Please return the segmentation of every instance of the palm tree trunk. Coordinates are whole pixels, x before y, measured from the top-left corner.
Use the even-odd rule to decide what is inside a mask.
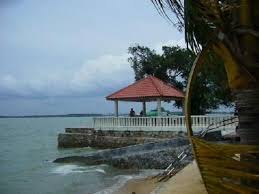
[[[257,86],[257,88],[235,91],[234,94],[236,98],[236,106],[238,111],[238,115],[239,121],[238,131],[237,131],[240,136],[241,145],[242,144],[259,145],[259,89]],[[245,154],[241,155],[241,160],[245,160],[254,163],[255,165],[259,163],[259,154]],[[259,187],[259,181],[242,179],[241,181],[243,185],[251,186],[258,189]],[[254,172],[248,169],[247,170],[248,172],[253,173],[255,173]]]
[[[251,145],[255,144],[259,145],[259,87],[256,88],[255,88],[244,90],[239,90],[234,92],[234,95],[236,99],[236,105],[238,113],[239,124],[238,131],[239,136],[240,134],[240,139],[242,144],[251,144]]]

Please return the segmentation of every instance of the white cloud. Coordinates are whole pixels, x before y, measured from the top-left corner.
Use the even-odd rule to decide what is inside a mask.
[[[106,54],[93,59],[86,60],[83,64],[76,69],[71,70],[69,74],[63,71],[50,69],[34,70],[40,73],[32,73],[28,76],[21,79],[15,78],[15,76],[11,74],[4,75],[0,80],[0,95],[9,95],[31,97],[41,97],[70,96],[91,95],[95,95],[95,93],[101,93],[108,90],[117,89],[133,82],[134,80],[134,72],[127,60],[129,55],[125,53],[118,55]],[[182,47],[186,47],[184,39],[172,40],[157,44],[153,47],[158,53],[162,53],[162,46],[166,45],[170,46],[174,45],[174,46],[178,45]]]
[[[16,87],[17,81],[12,75],[8,74],[4,76],[3,77],[1,82],[2,86],[3,86],[9,89],[15,89]]]
[[[32,77],[36,75],[31,75],[31,77],[27,77],[23,80],[17,79],[12,75],[10,74],[0,77],[0,95],[6,95],[34,97],[42,97],[46,96],[50,97],[57,96],[76,96],[84,94],[91,94],[91,92],[102,92],[102,90],[109,88],[116,88],[116,86],[122,86],[122,84],[128,84],[132,82],[134,77],[133,71],[127,61],[128,56],[126,53],[121,55],[104,55],[94,59],[87,60],[84,64],[80,66],[69,74],[70,75],[59,74],[56,72],[45,72],[45,76],[41,74],[38,78]]]
[[[107,55],[101,56],[96,59],[89,60],[84,63],[79,70],[80,71],[75,72],[70,83],[70,85],[73,90],[77,90],[81,91],[84,90],[89,91],[94,90],[98,87],[110,87],[120,82],[130,82],[129,74],[133,75],[133,72],[127,60],[128,56],[126,53],[121,55]]]
[[[162,52],[162,47],[165,46],[179,46],[183,48],[187,48],[186,47],[185,39],[183,37],[182,39],[176,40],[171,40],[163,42],[160,43],[155,45],[155,49],[160,55]]]
[[[9,74],[2,76],[2,79],[0,79],[0,94],[9,95],[27,95],[27,91],[23,88],[19,86],[21,86],[21,82],[18,81],[13,75]]]

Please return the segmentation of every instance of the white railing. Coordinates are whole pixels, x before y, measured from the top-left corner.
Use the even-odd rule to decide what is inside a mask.
[[[94,128],[98,130],[146,130],[161,131],[159,130],[168,131],[186,131],[185,118],[184,116],[169,116],[165,117],[93,117]],[[218,129],[225,130],[233,130],[237,127],[237,122],[232,122],[234,121],[230,119],[234,117],[231,115],[222,115],[218,116],[212,115],[197,115],[191,116],[192,122],[192,127],[194,131],[198,131],[206,128],[210,125],[212,125]],[[220,126],[225,119],[228,124],[224,126]]]

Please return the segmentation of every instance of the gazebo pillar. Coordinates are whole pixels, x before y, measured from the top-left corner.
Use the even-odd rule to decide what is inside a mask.
[[[118,117],[118,100],[113,101],[115,102],[115,116]]]
[[[146,116],[146,102],[144,100],[142,103],[143,116]]]
[[[159,97],[157,100],[157,113],[159,117],[161,114],[161,99]]]

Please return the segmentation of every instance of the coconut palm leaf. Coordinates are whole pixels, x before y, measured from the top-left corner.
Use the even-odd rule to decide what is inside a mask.
[[[180,29],[185,31],[185,38],[188,48],[199,54],[201,50],[210,42],[222,42],[231,52],[245,71],[252,76],[254,80],[258,79],[259,75],[258,71],[259,67],[259,8],[259,1],[239,0],[171,0],[151,0],[160,14],[171,21],[173,20],[171,14],[172,12],[176,17],[178,22],[174,23]],[[257,6],[257,9],[253,8]]]
[[[184,5],[181,0],[151,0],[160,14],[171,21],[173,20],[170,17],[170,13],[174,13],[179,22],[173,23],[180,29],[185,29],[185,38],[188,46],[194,51],[199,52],[201,48],[205,46],[209,39],[216,37],[216,34],[214,33],[215,29],[219,28],[222,23],[221,18],[221,10],[219,6],[218,1],[214,0],[210,1],[205,0],[203,1],[184,0]]]
[[[185,101],[185,110],[188,133],[192,143],[192,147],[208,193],[259,193],[259,173],[255,170],[258,165],[259,151],[258,147],[259,143],[259,122],[258,118],[259,114],[259,17],[259,1],[243,0],[184,0],[184,7],[181,0],[151,0],[161,14],[165,17],[170,19],[169,13],[174,13],[178,21],[176,24],[185,29],[185,39],[189,47],[194,51],[199,53],[195,61],[189,78]],[[227,73],[229,85],[236,99],[236,106],[238,111],[239,127],[238,131],[240,136],[241,144],[251,144],[249,145],[219,145],[207,142],[193,137],[190,119],[190,100],[193,82],[209,53],[215,54],[224,61],[224,65]],[[233,158],[237,153],[242,157],[238,162]],[[248,169],[247,165],[251,166]]]

